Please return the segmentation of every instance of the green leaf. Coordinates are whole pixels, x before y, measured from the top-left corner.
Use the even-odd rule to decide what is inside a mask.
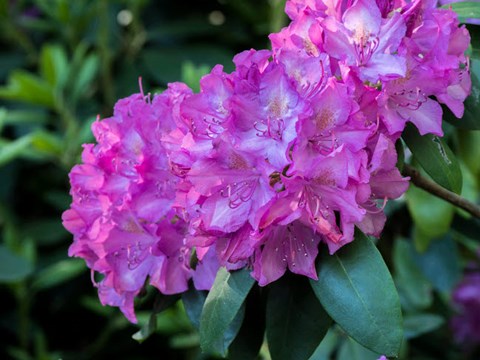
[[[45,79],[53,88],[61,89],[66,81],[66,77],[68,73],[68,60],[65,51],[61,46],[52,44],[48,44],[43,46],[40,56],[40,73],[43,79]]]
[[[47,112],[38,109],[34,110],[24,110],[26,109],[18,110],[13,110],[4,108],[0,108],[0,129],[2,125],[15,125],[24,124],[45,125],[48,121],[49,117]]]
[[[45,106],[50,108],[54,108],[55,102],[54,100],[53,89],[48,82],[34,75],[22,70],[16,70],[11,73],[7,87],[0,88],[0,98],[11,100],[20,101],[32,104]]]
[[[404,147],[403,143],[401,139],[398,139],[395,144],[395,148],[397,152],[397,160],[396,167],[401,171],[402,171],[404,166],[405,160],[405,154]]]
[[[196,290],[195,288],[191,288],[186,292],[182,293],[182,299],[186,313],[190,321],[194,327],[198,330],[200,327],[200,319],[203,307],[205,303],[207,296],[208,292]]]
[[[80,259],[65,259],[49,266],[39,272],[35,276],[32,286],[35,290],[45,290],[66,282],[76,277],[85,272],[86,272],[87,268],[84,261]]]
[[[358,233],[354,241],[339,250],[333,255],[324,254],[317,265],[318,281],[310,280],[311,284],[317,297],[332,318],[345,332],[362,345],[373,351],[390,356],[397,356],[403,338],[401,308],[399,298],[391,276],[383,259],[373,242],[362,234]]]
[[[442,236],[448,232],[454,215],[454,206],[449,203],[414,186],[410,186],[406,194],[406,198],[407,206],[417,228],[418,232],[415,237],[415,244],[418,251],[425,251],[428,247],[432,239]]]
[[[57,157],[62,155],[64,148],[63,143],[61,138],[50,132],[44,131],[37,131],[31,135],[31,143],[32,147],[36,152],[45,154],[45,155]]]
[[[23,155],[29,148],[31,144],[31,136],[27,135],[27,136],[22,137],[12,141],[4,143],[0,143],[0,167],[10,162]]]
[[[147,322],[142,325],[144,326],[141,326],[140,330],[133,334],[132,338],[140,343],[144,342],[147,338],[148,338],[155,332],[157,324],[157,314],[153,313],[154,314],[151,314]]]
[[[260,290],[257,286],[250,293],[247,299],[246,305],[245,318],[239,332],[232,343],[229,348],[228,355],[228,360],[235,360],[256,359],[260,351],[264,339],[265,331],[265,304],[260,294]]]
[[[329,360],[332,358],[332,354],[335,350],[338,344],[340,339],[338,331],[333,327],[331,327],[315,351],[309,359],[310,360]]]
[[[349,337],[348,339],[344,341],[338,352],[337,360],[374,360],[378,359],[381,355],[367,349]]]
[[[432,331],[443,325],[445,319],[440,316],[435,314],[424,313],[419,314],[414,314],[408,315],[404,317],[404,333],[406,339],[411,339]]]
[[[270,290],[267,303],[267,337],[272,360],[299,360],[308,359],[314,352],[326,334],[331,323],[331,319],[325,311],[312,291],[310,286],[301,278],[296,277],[291,279],[283,279],[274,283]]]
[[[73,77],[71,93],[70,97],[74,104],[82,95],[85,94],[89,86],[90,86],[98,72],[99,66],[99,59],[96,54],[92,54],[87,57],[80,65],[79,69],[75,69],[76,73],[70,75]]]
[[[203,351],[209,353],[218,353],[225,355],[228,345],[224,338],[224,333],[234,321],[239,313],[243,303],[254,283],[254,279],[250,276],[249,271],[245,269],[237,271],[229,272],[222,266],[218,272],[214,283],[206,299],[202,312],[200,320],[200,343]]]
[[[423,274],[433,285],[438,291],[449,294],[453,289],[461,278],[462,274],[461,264],[461,260],[456,242],[449,235],[434,240],[425,252],[421,253],[416,252],[414,249],[410,249],[414,261]],[[475,233],[478,237],[478,232]]]
[[[450,110],[444,107],[444,119],[454,126],[458,128],[470,130],[480,130],[480,60],[472,57],[470,60],[470,73],[472,82],[470,95],[466,98],[464,103],[465,109],[462,119],[457,119]]]
[[[468,19],[475,18],[480,18],[480,7],[478,2],[470,2],[452,3],[443,5],[442,8],[447,9],[451,7],[457,14],[460,22],[464,22]]]
[[[33,267],[31,263],[26,259],[14,253],[10,249],[0,244],[0,282],[4,282],[7,283],[20,281],[24,279],[28,276],[33,272]]]
[[[416,264],[413,255],[414,249],[408,242],[402,239],[397,239],[394,244],[393,258],[395,271],[394,276],[395,281],[403,308],[413,311],[424,309],[431,305],[433,298],[433,292],[430,284]]]
[[[430,134],[421,136],[416,128],[412,124],[408,124],[405,129],[403,138],[411,151],[415,159],[419,162],[422,167],[432,178],[436,182],[447,189],[460,194],[462,186],[462,175],[460,167],[455,156],[445,142],[437,136]]]
[[[200,79],[211,71],[210,67],[206,65],[196,66],[191,61],[186,61],[182,63],[182,69],[181,67],[182,75],[181,77],[183,82],[187,84],[194,92],[200,92]]]

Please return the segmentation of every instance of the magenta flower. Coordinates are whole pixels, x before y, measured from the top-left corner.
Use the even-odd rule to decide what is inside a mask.
[[[258,249],[256,253],[252,276],[257,280],[261,287],[281,277],[285,272],[287,268],[294,273],[304,275],[314,279],[318,279],[315,269],[315,259],[318,253],[318,245],[320,241],[320,237],[311,228],[304,225],[299,222],[294,222],[287,225],[278,225],[270,227],[262,236],[263,247]]]
[[[406,28],[402,15],[396,12],[389,19],[383,19],[381,12],[374,0],[358,0],[343,13],[341,21],[329,16],[322,23],[325,33],[325,51],[332,57],[341,61],[358,73],[360,79],[374,83],[383,78],[394,78],[403,77],[406,71],[405,58],[398,54],[400,43],[405,34]]]
[[[120,307],[129,320],[136,321],[133,309],[133,298],[139,293],[148,276],[151,284],[167,295],[187,290],[187,282],[191,275],[188,267],[189,251],[183,244],[186,229],[186,225],[176,214],[172,208],[175,198],[175,186],[178,180],[170,173],[165,150],[155,131],[147,131],[162,126],[168,128],[165,117],[161,125],[155,113],[164,111],[165,103],[158,101],[148,102],[142,95],[138,94],[118,102],[113,117],[93,124],[92,128],[98,142],[96,146],[86,144],[82,157],[84,164],[75,166],[70,174],[73,203],[63,216],[64,226],[74,234],[74,241],[69,251],[69,255],[83,257],[94,272],[101,273],[105,277],[97,284],[102,303]]]
[[[409,120],[423,133],[441,134],[442,102],[460,117],[463,113],[463,102],[470,90],[468,60],[464,54],[469,42],[468,32],[458,22],[453,11],[436,9],[434,1],[415,1],[359,0],[353,1],[289,0],[285,10],[293,21],[278,33],[270,35],[273,50],[247,50],[234,57],[235,71],[227,75],[219,64],[200,80],[200,92],[196,95],[183,83],[172,83],[163,94],[150,98],[138,93],[116,103],[113,117],[95,122],[92,127],[97,143],[84,145],[82,164],[75,166],[70,173],[72,205],[63,215],[63,224],[75,237],[68,254],[84,258],[90,268],[102,303],[119,307],[130,321],[135,321],[134,299],[148,282],[165,295],[186,292],[190,278],[198,290],[209,290],[221,265],[232,270],[248,267],[261,287],[277,280],[287,271],[316,279],[315,263],[321,243],[325,243],[331,254],[354,239],[355,226],[368,235],[380,236],[386,219],[383,209],[388,200],[400,197],[408,189],[408,178],[403,178],[396,166],[397,156],[394,144]]]

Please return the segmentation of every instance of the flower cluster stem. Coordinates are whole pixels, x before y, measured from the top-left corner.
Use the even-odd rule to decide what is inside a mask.
[[[413,184],[422,189],[466,211],[475,217],[480,219],[480,207],[472,202],[460,196],[455,193],[448,190],[434,182],[422,176],[418,170],[411,166],[404,164],[403,170],[402,172],[404,176],[409,176]]]

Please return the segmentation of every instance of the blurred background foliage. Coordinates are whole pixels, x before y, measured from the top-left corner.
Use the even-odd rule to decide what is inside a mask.
[[[0,309],[0,359],[30,360],[67,359],[205,359],[198,349],[198,335],[177,297],[157,297],[152,289],[138,305],[140,325],[131,325],[117,309],[101,306],[84,261],[66,257],[72,238],[61,225],[61,213],[70,205],[68,172],[79,159],[82,143],[93,142],[90,126],[97,116],[109,117],[116,99],[139,91],[139,76],[146,92],[155,92],[164,89],[168,82],[182,80],[198,91],[198,80],[218,62],[231,72],[233,54],[246,49],[268,47],[268,33],[280,29],[287,21],[283,12],[284,0],[204,0],[185,2],[156,0],[0,0],[0,296],[3,305]],[[412,187],[404,199],[387,205],[389,220],[383,238],[378,244],[392,272],[401,297],[406,330],[402,359],[475,359],[479,349],[461,350],[453,342],[448,320],[454,311],[450,297],[465,268],[478,261],[480,224],[441,200]],[[463,175],[462,195],[473,201],[478,201],[480,172],[480,132],[455,128],[447,123],[445,129],[447,142],[458,157]],[[375,355],[345,336],[340,329],[332,328],[311,359],[316,360],[333,358],[353,360],[376,359]],[[480,75],[479,61],[473,52],[472,68]],[[475,39],[480,39],[477,29],[471,26]],[[264,346],[261,354],[268,359],[268,351]],[[154,331],[154,336],[143,342]]]
[[[157,320],[157,331],[160,335],[140,345],[131,336],[140,328],[130,324],[117,309],[102,307],[90,280],[90,275],[83,261],[66,257],[72,238],[61,225],[61,213],[70,205],[68,172],[79,159],[82,143],[93,142],[90,126],[97,116],[108,117],[116,100],[139,91],[139,76],[146,92],[163,90],[169,81],[184,81],[198,91],[198,80],[217,63],[223,64],[228,72],[233,69],[232,57],[237,52],[254,47],[265,48],[268,43],[267,35],[284,24],[283,2],[278,0],[206,1],[179,2],[163,0],[0,0],[0,296],[4,305],[0,308],[0,359],[143,359],[150,358],[181,359],[198,358],[198,337],[179,303],[162,313]],[[147,322],[153,305],[151,297],[147,296],[145,308],[148,312],[140,313],[140,322]]]

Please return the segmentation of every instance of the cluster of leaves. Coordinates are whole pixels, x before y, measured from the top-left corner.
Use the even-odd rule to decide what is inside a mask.
[[[143,77],[144,88],[161,89],[170,81],[183,80],[195,89],[199,78],[218,62],[230,71],[232,54],[251,47],[264,48],[267,34],[282,26],[283,1],[204,1],[188,5],[168,1],[96,0],[0,0],[0,80],[6,84],[0,87],[0,293],[6,304],[0,311],[0,358],[22,359],[148,358],[161,356],[170,359],[204,359],[226,355],[232,359],[376,359],[382,354],[408,359],[476,359],[475,349],[467,353],[455,345],[447,322],[454,311],[450,297],[468,262],[475,261],[479,246],[480,223],[466,213],[412,185],[404,200],[387,204],[389,221],[377,248],[369,238],[360,237],[333,256],[322,254],[318,266],[319,282],[291,276],[264,288],[257,287],[246,271],[228,273],[221,270],[210,293],[190,291],[179,297],[164,297],[149,288],[138,307],[139,330],[130,325],[117,310],[100,306],[83,262],[65,257],[71,240],[61,226],[60,213],[68,207],[67,172],[78,159],[82,143],[91,142],[90,126],[96,114],[110,115],[114,100],[138,90],[138,75]],[[468,25],[472,38],[471,59],[472,95],[467,99],[465,117],[458,121],[445,109],[445,138],[419,135],[414,128],[408,129],[397,145],[406,155],[398,164],[408,163],[444,187],[478,204],[480,175],[480,28]],[[463,20],[480,16],[478,4],[454,4]],[[130,340],[130,336],[141,342],[154,335],[140,346]]]

